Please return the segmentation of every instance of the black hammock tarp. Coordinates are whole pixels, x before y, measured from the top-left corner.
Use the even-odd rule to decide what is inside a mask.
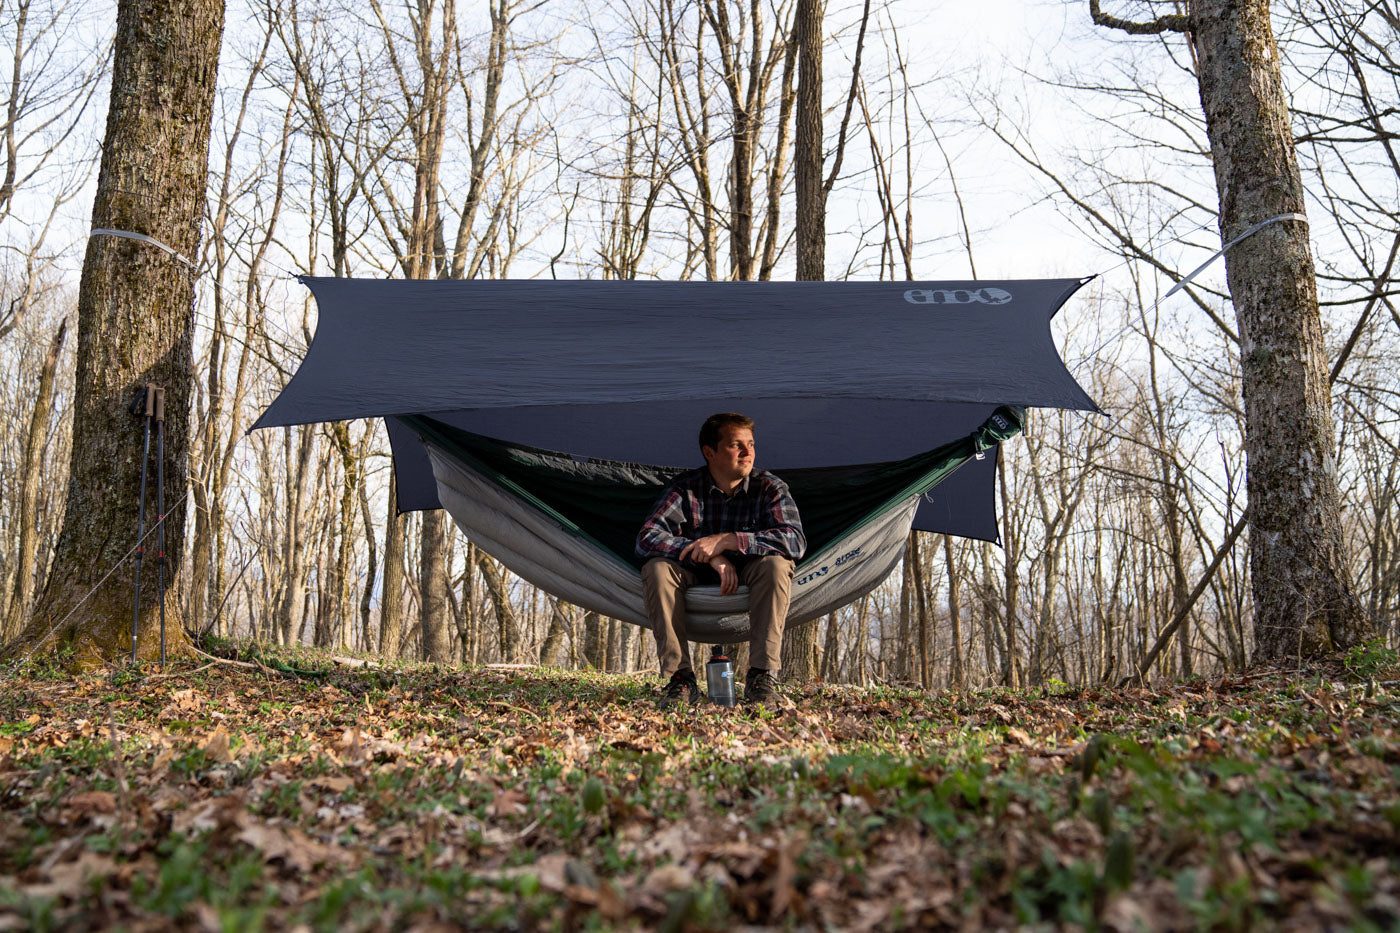
[[[320,310],[316,334],[295,376],[252,427],[257,428],[382,416],[389,428],[400,510],[446,507],[466,535],[520,576],[569,602],[646,627],[634,537],[649,508],[672,476],[701,462],[695,434],[704,418],[717,411],[740,411],[755,419],[759,466],[781,475],[792,489],[810,544],[796,571],[789,625],[818,617],[874,589],[898,563],[910,527],[996,541],[994,493],[997,445],[1020,430],[1023,408],[1098,409],[1063,365],[1051,339],[1050,320],[1085,279],[937,282],[749,283],[562,281],[404,281],[306,277]],[[720,597],[717,587],[695,587],[687,594],[688,628],[696,641],[729,642],[747,637],[746,592]]]

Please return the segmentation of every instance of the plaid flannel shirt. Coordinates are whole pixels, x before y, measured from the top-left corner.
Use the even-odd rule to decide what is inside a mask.
[[[678,560],[681,552],[691,541],[713,534],[735,532],[739,548],[726,553],[750,556],[780,555],[797,562],[805,553],[806,542],[797,508],[786,484],[770,472],[754,471],[732,496],[727,496],[716,486],[707,467],[701,467],[676,477],[646,519],[637,537],[636,552],[642,558],[665,557]]]

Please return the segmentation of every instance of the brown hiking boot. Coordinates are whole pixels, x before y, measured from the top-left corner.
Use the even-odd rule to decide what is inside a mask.
[[[777,678],[767,669],[749,668],[746,675],[744,694],[742,701],[744,705],[768,704],[773,705],[779,697]]]
[[[662,695],[658,701],[658,706],[663,709],[670,708],[680,703],[687,702],[691,704],[698,704],[701,700],[701,695],[694,672],[690,670],[681,670],[672,675],[668,683],[663,690]]]

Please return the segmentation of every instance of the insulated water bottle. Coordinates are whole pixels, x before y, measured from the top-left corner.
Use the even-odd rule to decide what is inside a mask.
[[[712,655],[706,667],[707,690],[710,702],[717,705],[732,707],[736,705],[736,695],[734,681],[734,669],[732,661],[725,655],[723,646],[717,645],[712,648]]]

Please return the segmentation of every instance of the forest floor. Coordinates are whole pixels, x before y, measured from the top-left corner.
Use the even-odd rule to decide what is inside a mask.
[[[1261,670],[1155,688],[921,693],[897,688],[789,687],[793,707],[759,712],[702,706],[658,711],[656,678],[547,670],[440,669],[426,665],[347,669],[309,651],[258,659],[280,670],[191,663],[75,676],[33,664],[0,670],[0,930],[11,929],[591,929],[737,930],[1063,927],[1126,930],[1207,928],[1394,929],[1400,927],[1400,673],[1394,653],[1374,648],[1300,671]]]

